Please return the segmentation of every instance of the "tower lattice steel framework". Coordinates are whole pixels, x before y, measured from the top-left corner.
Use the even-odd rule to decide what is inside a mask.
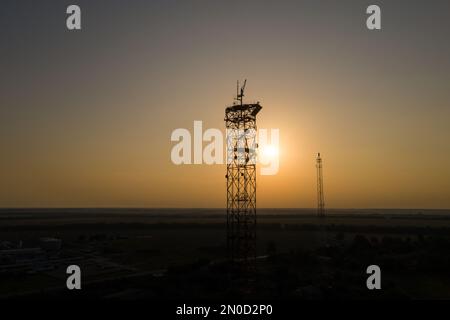
[[[259,103],[249,104],[243,104],[244,90],[246,82],[245,81],[241,89],[238,82],[236,101],[233,106],[227,107],[225,111],[225,120],[227,135],[227,172],[226,176],[227,182],[227,245],[230,259],[234,262],[238,262],[242,265],[250,265],[250,261],[254,261],[256,254],[256,151],[258,146],[256,136],[257,131],[256,120],[256,115],[262,108]]]
[[[320,153],[319,152],[316,160],[317,176],[317,194],[318,200],[317,213],[319,217],[324,217],[325,215],[325,208],[324,199],[323,184],[322,163],[322,159],[320,155]]]

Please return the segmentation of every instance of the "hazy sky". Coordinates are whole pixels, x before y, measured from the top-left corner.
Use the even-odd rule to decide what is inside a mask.
[[[258,207],[312,207],[316,206],[315,155],[319,150],[323,156],[325,199],[326,206],[340,208],[450,208],[450,1],[229,1],[167,1],[45,1],[6,0],[0,3],[0,207],[56,206],[193,207],[225,207],[225,165],[175,165],[170,161],[171,133],[175,128],[192,128],[194,120],[203,120],[204,127],[223,128],[224,108],[232,103],[237,79],[247,78],[247,98],[261,102],[263,109],[258,116],[258,128],[280,128],[280,172],[274,176],[258,176]],[[71,32],[66,29],[66,6],[77,3],[82,8],[82,31]],[[369,4],[379,4],[382,10],[382,31],[367,31],[365,10]]]

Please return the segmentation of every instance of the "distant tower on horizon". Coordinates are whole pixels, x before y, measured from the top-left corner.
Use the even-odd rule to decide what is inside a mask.
[[[325,208],[324,199],[323,184],[322,163],[322,159],[320,155],[320,153],[319,152],[316,159],[317,177],[317,194],[318,200],[317,213],[319,217],[325,217]]]
[[[237,95],[234,104],[226,108],[225,112],[225,116],[227,147],[227,158],[226,162],[227,170],[226,176],[227,182],[227,245],[229,256],[231,261],[239,265],[241,269],[247,271],[254,266],[256,257],[256,164],[257,136],[256,115],[262,108],[259,103],[247,104],[243,103],[244,92],[246,81],[240,89],[238,82],[237,91]]]

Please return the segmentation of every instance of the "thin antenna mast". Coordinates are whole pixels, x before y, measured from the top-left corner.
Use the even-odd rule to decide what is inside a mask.
[[[243,105],[244,89],[245,91],[246,81],[247,81],[245,78],[243,86],[240,89],[239,84],[239,79],[237,82],[237,88],[236,101],[237,101],[241,104],[239,105]]]

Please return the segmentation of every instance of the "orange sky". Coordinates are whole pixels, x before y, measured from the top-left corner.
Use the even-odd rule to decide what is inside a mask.
[[[418,3],[412,6],[414,16],[422,22],[419,29],[399,5],[386,4],[385,28],[376,34],[365,29],[363,5],[350,1],[344,5],[307,5],[289,1],[281,5],[270,2],[263,6],[249,0],[237,14],[230,15],[234,8],[222,1],[207,5],[156,3],[123,6],[116,2],[107,13],[100,6],[85,4],[91,19],[78,35],[58,29],[56,10],[50,5],[43,5],[40,17],[24,15],[20,3],[9,8],[10,16],[18,16],[17,20],[7,20],[1,32],[7,39],[0,46],[6,59],[1,59],[0,133],[0,207],[225,207],[225,165],[175,165],[170,161],[171,131],[177,128],[192,128],[194,120],[202,120],[205,128],[223,128],[224,108],[233,101],[236,80],[248,78],[247,97],[249,101],[260,101],[263,107],[258,117],[258,128],[280,128],[280,170],[276,176],[258,176],[258,207],[312,207],[316,206],[315,155],[320,151],[323,157],[325,203],[328,208],[450,208],[450,46],[447,39],[450,23],[449,10],[444,11],[446,4],[423,8]]]

